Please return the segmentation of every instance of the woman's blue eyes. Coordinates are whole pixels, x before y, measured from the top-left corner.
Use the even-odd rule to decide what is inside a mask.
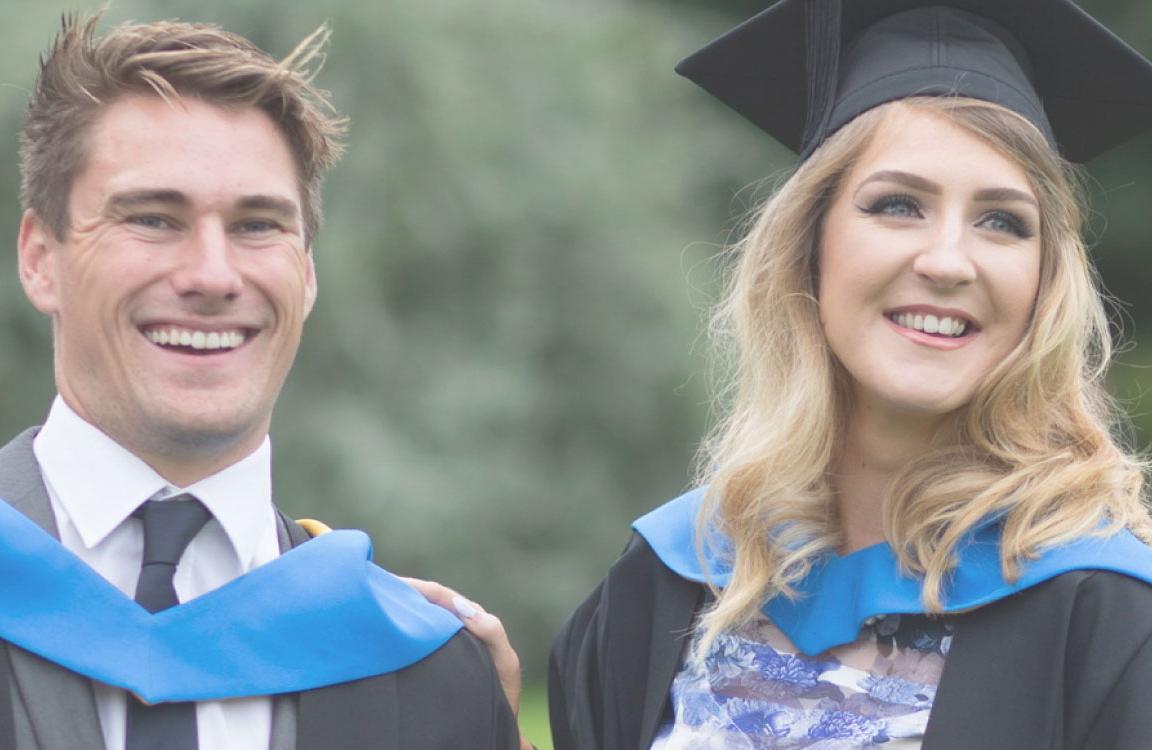
[[[1000,210],[989,213],[982,221],[983,225],[995,231],[1007,232],[1023,239],[1028,239],[1035,235],[1024,220],[1014,214]]]
[[[919,202],[911,196],[899,194],[882,197],[859,210],[868,215],[898,218],[923,218],[923,213]],[[979,220],[978,225],[996,232],[1007,233],[1021,239],[1029,239],[1035,235],[1027,222],[1019,216],[1009,211],[998,209],[987,213]]]
[[[918,202],[911,196],[897,194],[893,195],[883,196],[862,210],[868,215],[880,215],[896,217],[918,217],[922,216]]]

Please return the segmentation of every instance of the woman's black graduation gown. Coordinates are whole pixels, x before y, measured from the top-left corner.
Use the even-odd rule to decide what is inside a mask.
[[[967,613],[951,616],[956,628],[924,739],[923,750],[1152,750],[1152,585],[1122,574],[1079,569]],[[555,642],[550,665],[549,688],[552,729],[557,750],[647,750],[665,715],[671,683],[679,669],[693,620],[708,595],[704,586],[680,577],[664,565],[641,536],[636,534],[606,578],[565,624]]]

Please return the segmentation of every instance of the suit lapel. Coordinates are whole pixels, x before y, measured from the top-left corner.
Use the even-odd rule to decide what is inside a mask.
[[[297,694],[272,696],[272,714],[270,738],[270,750],[297,750],[297,730],[299,707]],[[281,554],[308,539],[303,529],[289,519],[277,509],[276,514],[277,540]]]
[[[0,644],[0,747],[17,747],[17,740],[11,671],[11,666],[7,646]]]
[[[103,738],[91,684],[88,680],[21,649],[5,644],[11,669],[11,688],[8,697],[14,708],[22,707],[37,746],[45,750],[103,747]],[[24,432],[0,450],[0,497],[58,539],[59,534],[50,502],[31,444],[37,430],[33,428]]]
[[[59,535],[51,505],[33,449],[33,441],[38,429],[31,427],[0,449],[0,499],[5,501],[57,539]]]
[[[38,748],[42,750],[71,750],[75,748],[104,748],[103,736],[92,689],[89,681],[55,664],[21,649],[9,646],[7,650],[11,663],[14,684]]]
[[[270,737],[270,750],[296,750],[297,718],[298,711],[296,695],[279,695],[272,697],[272,713]]]
[[[277,510],[276,515],[278,544],[281,554],[309,540],[310,536],[301,526],[290,519],[282,512]]]

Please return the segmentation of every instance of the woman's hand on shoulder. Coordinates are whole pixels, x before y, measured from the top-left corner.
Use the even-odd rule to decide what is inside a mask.
[[[489,652],[505,695],[514,713],[518,718],[521,692],[521,667],[519,657],[511,645],[501,620],[479,605],[440,583],[401,576],[403,581],[421,593],[428,601],[445,609],[459,617],[468,631],[485,645]],[[520,750],[533,750],[533,746],[520,731]]]

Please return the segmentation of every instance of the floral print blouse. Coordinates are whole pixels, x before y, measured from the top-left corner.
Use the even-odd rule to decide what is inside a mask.
[[[891,750],[919,750],[952,636],[951,625],[945,620],[919,615],[888,615],[866,625],[856,641],[810,658],[798,652],[779,629],[762,615],[741,628],[720,635],[702,661],[686,658],[671,687],[670,710],[652,745],[652,750],[856,750],[864,747]]]

